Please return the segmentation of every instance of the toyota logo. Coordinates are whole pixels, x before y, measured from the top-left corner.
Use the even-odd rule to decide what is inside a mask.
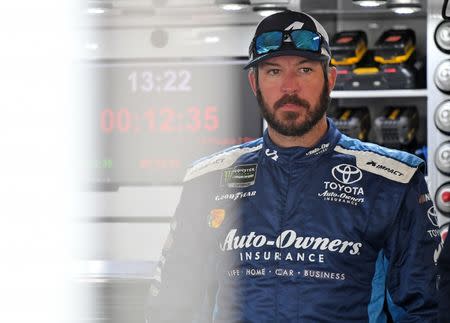
[[[332,174],[335,179],[340,182],[344,184],[352,184],[358,182],[362,177],[362,173],[360,169],[355,166],[347,164],[342,164],[335,166],[332,170]]]
[[[434,206],[433,206],[428,209],[427,214],[430,221],[434,226],[439,227],[437,214]]]

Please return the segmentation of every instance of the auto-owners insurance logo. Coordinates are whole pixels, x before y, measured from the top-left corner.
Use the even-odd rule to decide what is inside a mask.
[[[355,185],[357,183],[362,179],[362,173],[360,169],[353,165],[347,164],[341,164],[332,168],[331,173],[334,180],[328,181],[324,181],[324,191],[318,194],[318,196],[323,198],[323,200],[341,203],[344,203],[356,206],[362,204],[364,201],[364,191],[362,187]]]

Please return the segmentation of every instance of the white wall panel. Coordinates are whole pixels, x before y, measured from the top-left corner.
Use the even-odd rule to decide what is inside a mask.
[[[196,58],[219,57],[246,57],[248,53],[248,47],[252,38],[253,26],[234,26],[230,27],[200,27],[194,28],[186,27],[176,28],[172,27],[166,28],[99,29],[83,33],[79,38],[81,42],[79,46],[81,59],[99,60],[104,59],[134,59],[157,58],[169,58],[192,57]],[[166,35],[168,42],[161,41],[161,35]]]

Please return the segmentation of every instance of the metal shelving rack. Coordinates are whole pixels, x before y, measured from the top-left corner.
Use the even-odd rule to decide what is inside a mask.
[[[325,0],[301,0],[301,9],[315,16],[324,26],[331,38],[334,32],[346,30],[362,30],[366,32],[368,48],[372,50],[375,43],[383,31],[389,29],[399,29],[410,28],[414,30],[416,35],[416,60],[418,69],[426,65],[426,49],[427,39],[426,35],[427,23],[427,0],[421,1],[422,11],[409,15],[397,15],[385,6],[377,8],[364,8],[354,5],[352,1],[344,0],[331,1]],[[331,95],[332,101],[329,111],[330,116],[338,108],[350,108],[368,107],[371,121],[385,114],[386,108],[396,106],[403,107],[416,106],[419,117],[419,125],[416,136],[419,147],[427,146],[427,103],[430,93],[421,75],[417,82],[418,89],[388,89],[332,91]],[[369,135],[368,141],[376,142],[376,138],[372,131]]]

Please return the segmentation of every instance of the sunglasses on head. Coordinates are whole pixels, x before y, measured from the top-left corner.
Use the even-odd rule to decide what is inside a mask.
[[[280,49],[287,38],[289,36],[295,48],[301,50],[305,50],[315,52],[320,52],[321,48],[322,36],[315,32],[303,29],[299,30],[277,31],[272,31],[263,33],[257,36],[254,40],[254,49],[256,54],[260,55],[276,50]]]

